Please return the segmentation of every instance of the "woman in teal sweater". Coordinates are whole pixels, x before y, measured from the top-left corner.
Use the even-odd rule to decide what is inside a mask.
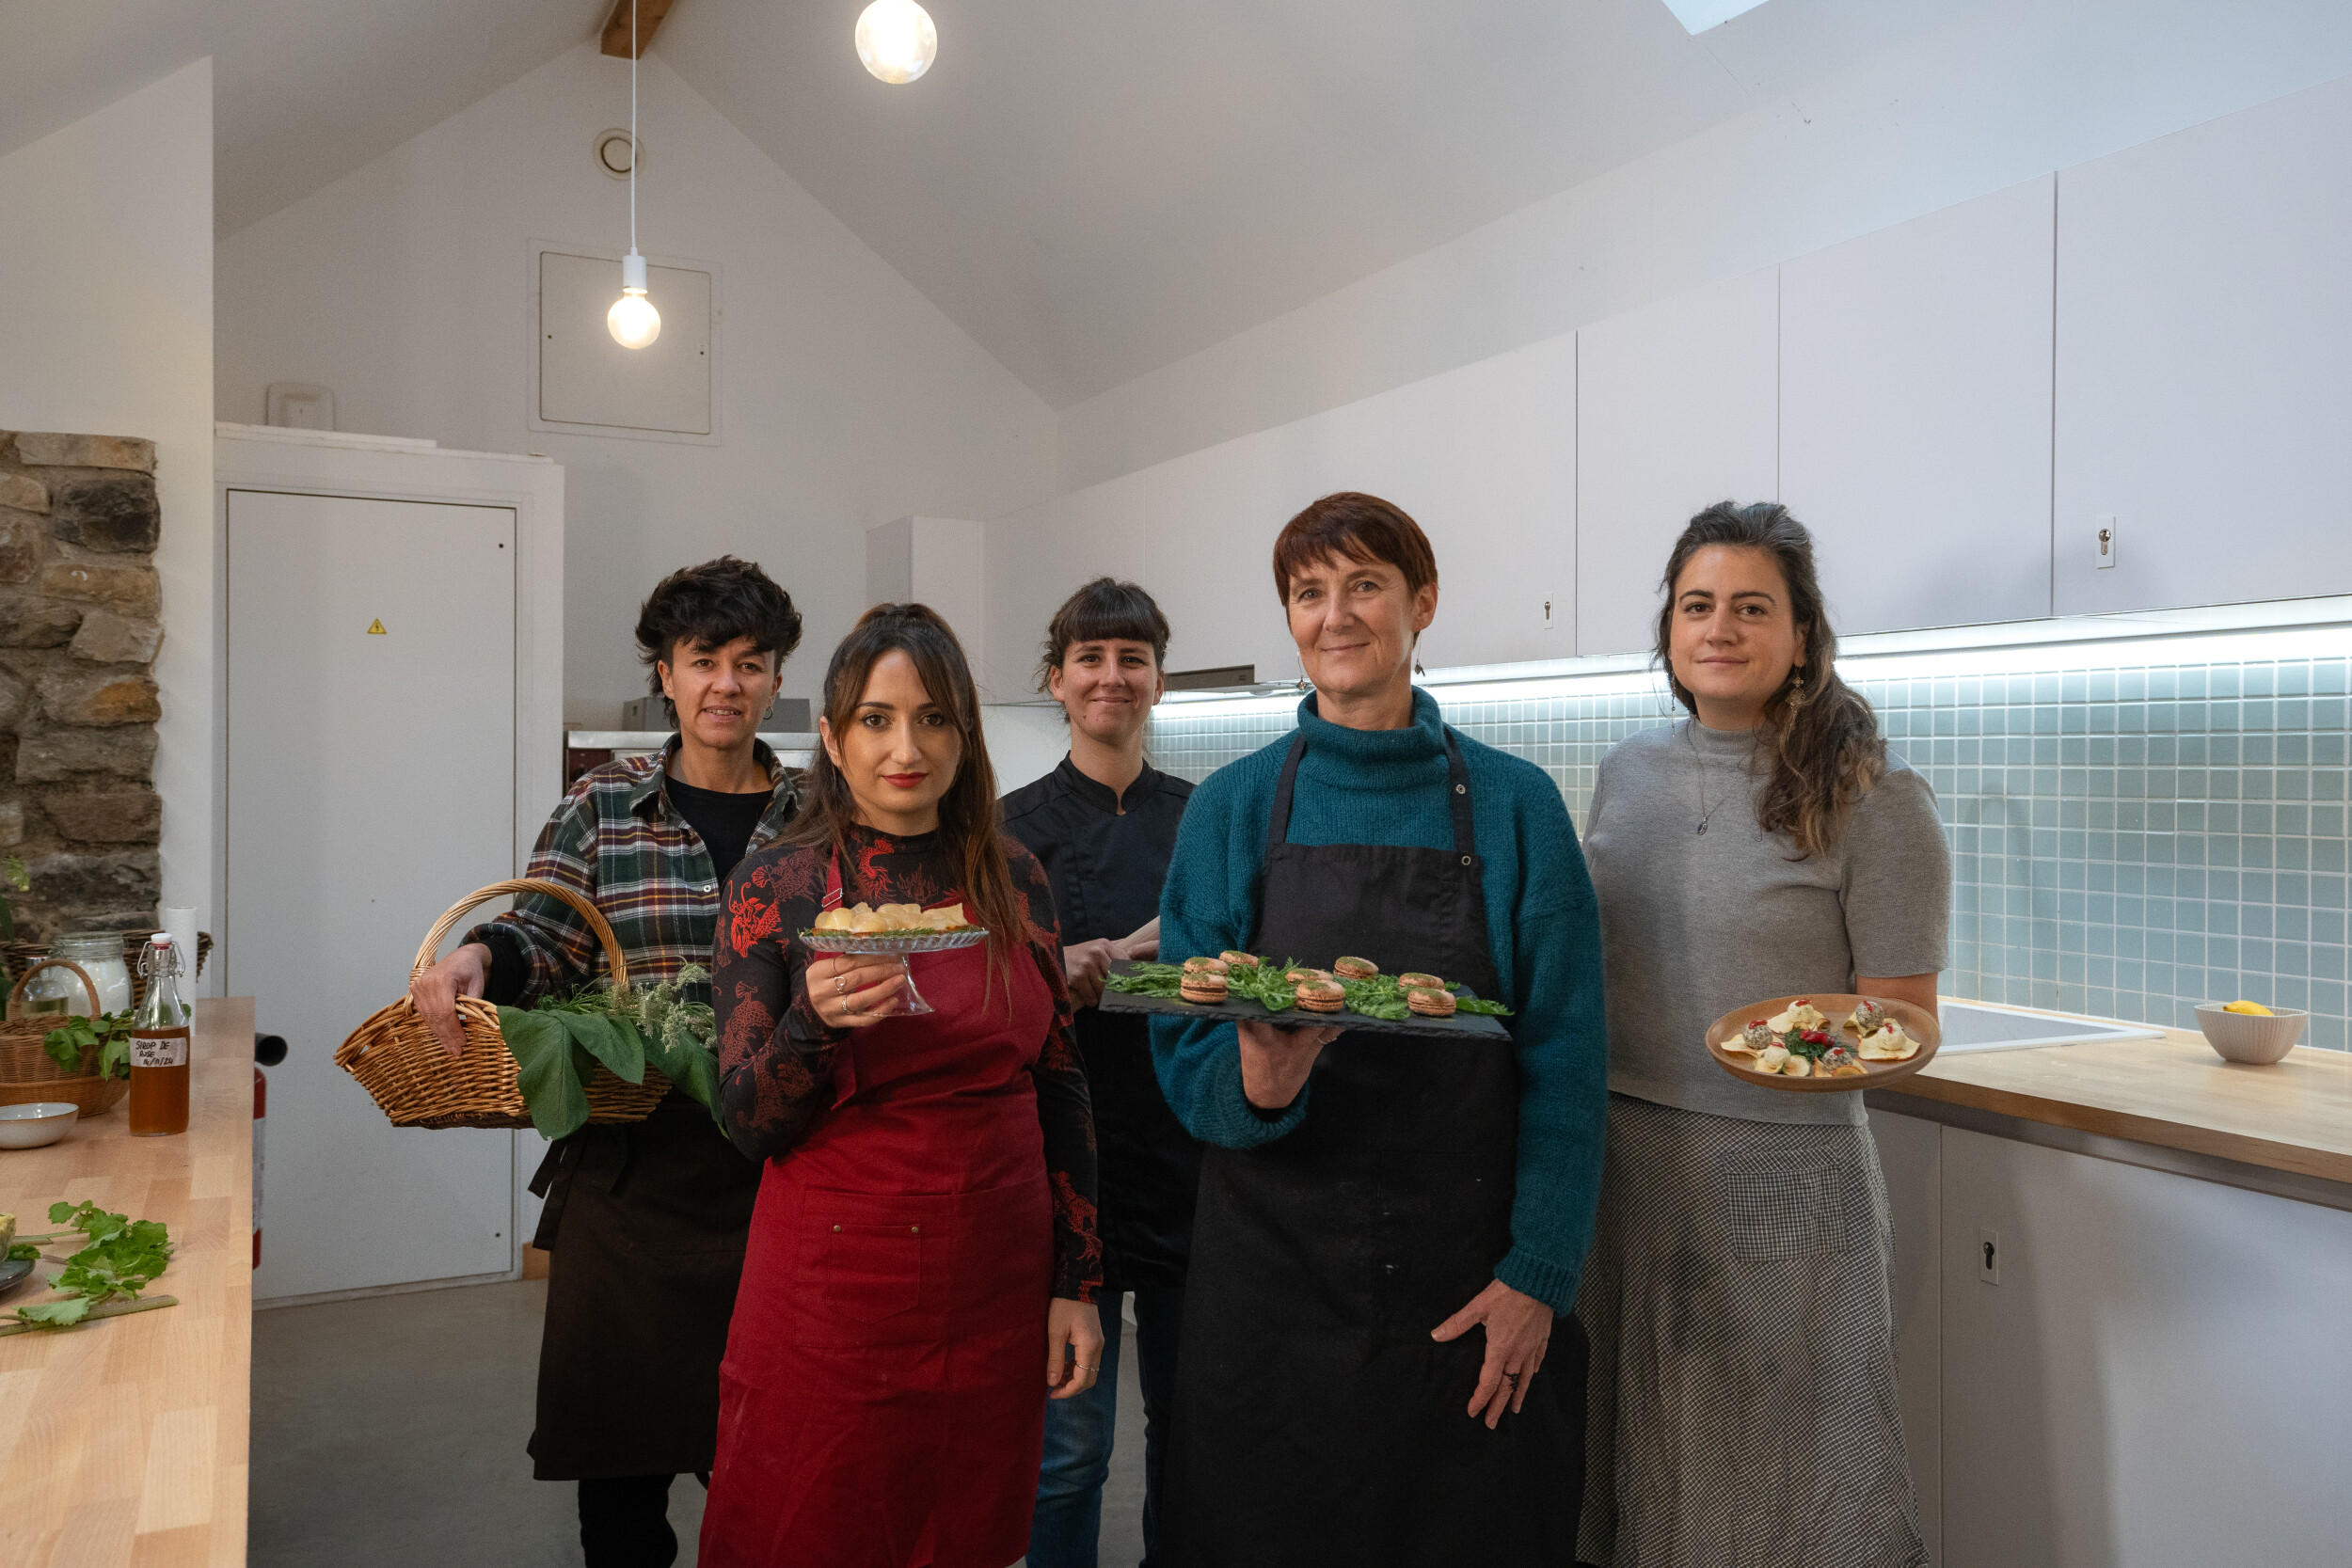
[[[1189,1565],[1315,1561],[1387,1564],[1566,1562],[1581,1496],[1585,1343],[1569,1309],[1592,1232],[1607,1101],[1599,933],[1593,890],[1561,795],[1539,768],[1451,732],[1432,698],[1411,687],[1413,644],[1438,606],[1435,555],[1413,519],[1376,498],[1345,493],[1320,499],[1287,525],[1275,548],[1275,576],[1313,694],[1301,704],[1298,732],[1210,777],[1191,798],[1162,897],[1162,952],[1172,959],[1236,948],[1326,967],[1343,953],[1464,983],[1513,1008],[1507,1042],[1155,1018],[1154,1066],[1172,1109],[1208,1149],[1196,1225],[1166,1499],[1168,1560]]]

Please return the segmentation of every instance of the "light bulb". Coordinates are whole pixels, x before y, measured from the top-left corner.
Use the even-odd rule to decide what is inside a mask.
[[[626,348],[638,349],[651,345],[660,334],[660,314],[647,298],[646,261],[633,249],[624,260],[624,292],[608,311],[608,328],[614,341]]]
[[[862,61],[870,73],[886,84],[904,85],[922,77],[933,62],[937,50],[937,32],[930,15],[914,0],[873,0],[861,14],[854,31],[855,45]]]
[[[651,345],[659,337],[661,325],[659,311],[642,293],[628,292],[616,300],[608,312],[608,327],[613,339],[625,348],[638,349]]]

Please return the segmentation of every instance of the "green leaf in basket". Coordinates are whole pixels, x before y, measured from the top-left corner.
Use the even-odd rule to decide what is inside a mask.
[[[675,1087],[707,1108],[715,1106],[717,1085],[717,1061],[712,1052],[682,1028],[665,1030],[663,1039],[648,1043],[648,1058]]]
[[[644,1039],[632,1023],[608,1014],[564,1011],[544,1015],[556,1019],[574,1042],[623,1081],[634,1085],[643,1084],[646,1056]]]
[[[502,1037],[518,1068],[518,1085],[536,1129],[548,1140],[564,1137],[587,1123],[588,1101],[573,1061],[575,1052],[569,1035],[554,1014],[532,1012],[502,1006],[499,1010]]]

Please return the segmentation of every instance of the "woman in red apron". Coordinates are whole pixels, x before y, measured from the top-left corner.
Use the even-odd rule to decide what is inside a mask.
[[[924,606],[880,606],[866,614],[832,659],[807,808],[783,845],[745,860],[730,880],[720,919],[713,990],[721,1034],[723,1120],[739,1150],[766,1161],[723,1370],[719,1443],[699,1551],[706,1568],[1004,1568],[1024,1554],[1038,1476],[1045,1402],[1089,1387],[1100,1357],[1093,1137],[1047,879],[1029,852],[999,832],[975,687],[954,633]],[[898,959],[812,954],[799,939],[821,909],[843,903],[961,904],[992,936],[984,945],[911,958],[913,980],[933,1011],[906,1015]]]

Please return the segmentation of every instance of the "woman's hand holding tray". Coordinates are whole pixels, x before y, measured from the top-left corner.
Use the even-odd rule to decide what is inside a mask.
[[[1111,964],[1110,978],[1097,1007],[1105,1012],[1165,1014],[1237,1022],[1253,1021],[1292,1028],[1329,1027],[1357,1031],[1436,1037],[1507,1039],[1510,1032],[1498,1017],[1463,1011],[1444,1020],[1409,1014],[1401,1020],[1370,1017],[1346,1008],[1334,1012],[1315,1012],[1295,1006],[1278,1010],[1233,991],[1220,1003],[1188,1003],[1177,997],[1152,995],[1118,989],[1117,981],[1174,970],[1174,966],[1120,961]],[[1454,987],[1455,997],[1474,1000],[1467,988]]]

